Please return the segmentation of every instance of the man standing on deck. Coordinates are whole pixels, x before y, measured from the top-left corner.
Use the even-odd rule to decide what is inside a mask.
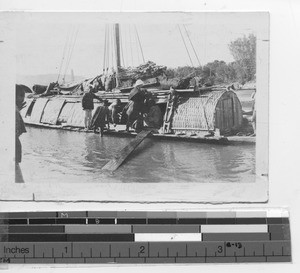
[[[85,131],[89,130],[91,123],[92,115],[92,111],[94,108],[94,104],[93,100],[94,98],[99,100],[101,103],[102,101],[103,100],[94,94],[94,89],[93,85],[89,85],[89,92],[85,93],[82,99],[82,105],[83,109],[85,112],[85,121],[84,119],[85,127]]]
[[[131,91],[128,97],[128,99],[138,103],[141,104],[143,104],[145,99],[145,89],[140,88],[144,85],[144,82],[142,80],[138,79],[134,85],[134,87]]]
[[[126,126],[126,130],[129,131],[129,125],[133,126],[135,123],[135,129],[138,130],[142,128],[143,126],[143,114],[146,112],[145,101],[147,98],[147,92],[146,90],[141,88],[144,84],[143,80],[138,79],[135,84],[128,97],[128,100],[132,101],[130,102],[129,102],[125,108],[128,118]]]
[[[15,116],[16,120],[15,131],[15,182],[18,183],[24,183],[24,181],[20,166],[19,165],[22,159],[22,147],[19,138],[22,134],[26,132],[25,126],[22,117],[20,113],[20,111],[24,106],[25,91],[20,87],[21,86],[16,85],[16,109]]]

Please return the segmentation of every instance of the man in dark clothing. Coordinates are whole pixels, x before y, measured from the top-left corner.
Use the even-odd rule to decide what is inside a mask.
[[[131,91],[128,97],[128,99],[133,101],[138,104],[144,104],[144,101],[146,97],[146,90],[144,89],[142,89],[142,87],[144,84],[145,83],[141,80],[137,80],[135,84],[133,89]]]
[[[103,132],[106,124],[107,124],[107,129],[109,129],[109,111],[108,106],[109,104],[107,100],[103,100],[103,105],[98,106],[96,110],[92,119],[91,126],[93,129],[94,127],[94,131],[96,134],[98,127],[100,130],[100,135],[103,136]]]
[[[146,112],[145,101],[147,98],[147,92],[146,90],[141,88],[144,84],[142,80],[138,79],[135,84],[134,87],[128,96],[129,102],[125,107],[123,111],[124,112],[126,111],[127,116],[126,131],[129,131],[129,127],[135,127],[132,125],[136,124],[135,129],[140,130],[143,125],[143,114]]]
[[[160,107],[157,105],[153,99],[150,99],[148,102],[149,110],[144,120],[146,125],[149,127],[159,129],[162,125],[162,113]]]
[[[90,88],[89,92],[85,93],[82,99],[82,105],[83,109],[85,112],[85,121],[84,119],[85,127],[86,132],[90,127],[90,125],[92,117],[92,111],[94,108],[94,104],[93,100],[94,98],[100,100],[98,101],[102,101],[102,99],[97,96],[93,93],[93,86],[91,85],[88,87]]]
[[[24,183],[24,181],[19,163],[21,162],[22,158],[22,147],[19,138],[22,134],[26,132],[25,126],[22,117],[20,113],[20,111],[25,105],[24,101],[25,95],[25,91],[21,88],[18,86],[16,86],[16,109],[15,116],[16,120],[15,133],[15,182],[18,183]]]

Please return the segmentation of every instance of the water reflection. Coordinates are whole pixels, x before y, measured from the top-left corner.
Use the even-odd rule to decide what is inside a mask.
[[[254,171],[255,167],[255,146],[227,146],[171,141],[161,141],[154,139],[146,139],[119,169],[112,175],[100,169],[125,146],[130,142],[132,138],[124,138],[108,136],[101,137],[97,134],[83,133],[64,131],[33,128],[28,128],[27,132],[22,139],[24,154],[24,173],[29,179],[45,181],[51,178],[60,181],[81,182],[85,181],[94,182],[120,182],[124,183],[133,182],[186,182],[202,182],[206,183],[221,182],[249,182],[254,181],[255,177]]]

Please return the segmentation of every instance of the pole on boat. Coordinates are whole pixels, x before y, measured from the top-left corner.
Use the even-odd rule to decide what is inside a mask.
[[[102,170],[110,171],[112,172],[118,169],[128,157],[138,146],[146,137],[152,133],[152,131],[151,131],[144,130],[137,134],[137,135],[134,140],[133,140],[126,146],[112,159],[103,167],[102,166]]]
[[[120,86],[119,85],[119,67],[121,67],[120,50],[120,39],[119,24],[116,24],[114,25],[115,29],[115,40],[116,60],[116,87]]]

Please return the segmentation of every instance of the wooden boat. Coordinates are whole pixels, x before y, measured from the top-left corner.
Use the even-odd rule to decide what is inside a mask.
[[[206,87],[202,88],[195,85],[193,88],[170,90],[164,90],[160,88],[159,82],[154,80],[144,86],[159,106],[164,116],[162,127],[160,130],[152,134],[152,138],[157,138],[174,140],[204,142],[225,144],[238,142],[236,138],[227,139],[227,136],[234,135],[239,131],[242,125],[243,117],[242,106],[235,92],[225,87]],[[61,86],[59,95],[55,95],[51,91],[55,89],[55,85],[49,85],[47,89],[43,94],[30,95],[26,97],[27,106],[21,111],[24,121],[27,125],[66,130],[79,131],[83,131],[84,125],[84,112],[81,105],[82,96],[70,91],[79,89],[93,81],[98,77],[73,85]],[[117,87],[111,92],[99,91],[96,95],[103,99],[108,100],[111,104],[115,99],[120,99],[123,107],[127,104],[129,92],[133,87],[120,88],[117,80]],[[125,132],[125,124],[119,124],[113,129],[105,131],[105,134],[109,134],[121,136],[136,136],[135,131]],[[117,62],[116,77],[121,73],[117,70],[120,66],[120,48],[116,46],[116,60]],[[243,143],[253,143],[253,138],[248,141],[244,138]],[[118,44],[118,28],[116,28],[116,45]],[[95,110],[99,102],[95,101]]]
[[[219,89],[215,90],[206,90],[200,93],[193,90],[177,90],[177,102],[172,102],[172,92],[161,90],[151,91],[154,98],[164,114],[164,119],[162,128],[151,136],[155,138],[174,140],[203,142],[229,144],[228,136],[233,135],[238,132],[242,125],[242,109],[241,104],[237,96],[233,91],[229,91],[225,89]],[[84,127],[84,112],[82,109],[80,96],[54,95],[54,96],[26,98],[26,107],[21,110],[21,114],[26,124],[34,126],[75,131],[83,131]],[[111,102],[118,98],[121,99],[123,106],[128,102],[128,93],[121,94],[108,93],[104,92],[98,96]],[[108,134],[122,136],[136,136],[135,131],[125,132],[125,124],[119,124],[114,128],[103,133]],[[249,141],[244,137],[242,142],[246,142],[253,143],[253,138],[248,138]],[[230,138],[235,142],[239,140],[238,138]],[[95,109],[100,102],[95,101]]]

